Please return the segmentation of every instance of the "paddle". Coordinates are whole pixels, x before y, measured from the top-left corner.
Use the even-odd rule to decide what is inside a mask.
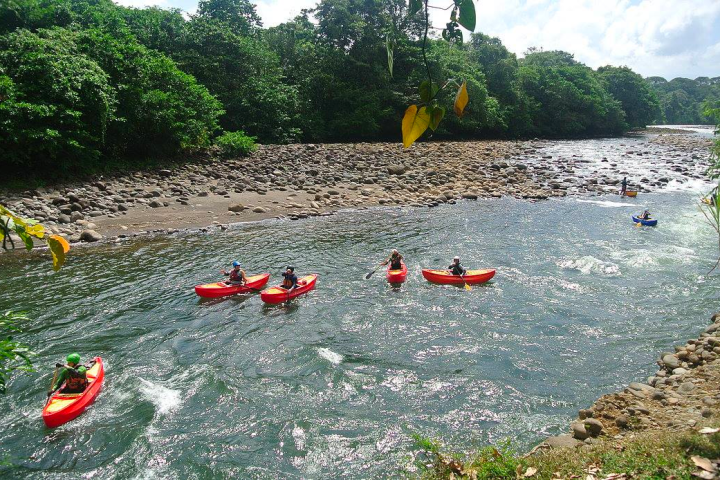
[[[52,389],[55,384],[56,380],[57,380],[58,370],[58,369],[63,366],[60,364],[56,364],[56,366],[53,378],[50,386],[48,392],[47,401],[46,399],[46,404],[49,403],[51,397]]]
[[[385,266],[381,263],[372,271],[365,276],[365,279],[369,279],[381,268],[379,267]]]
[[[464,285],[465,290],[470,291],[472,290],[471,286],[465,281],[464,277],[464,273],[462,274],[460,274],[461,279],[465,282]]]

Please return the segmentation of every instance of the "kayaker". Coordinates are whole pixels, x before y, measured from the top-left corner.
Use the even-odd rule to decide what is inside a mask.
[[[379,264],[384,266],[390,263],[392,270],[398,270],[402,268],[402,264],[403,256],[399,253],[397,249],[393,249],[389,258],[385,261]]]
[[[649,210],[645,210],[641,216],[639,218],[642,220],[650,220],[651,217],[650,214]]]
[[[67,365],[56,364],[56,367],[62,367],[58,375],[51,386],[48,396],[49,397],[59,389],[63,387],[60,393],[81,393],[86,389],[88,384],[87,375],[87,371],[96,362],[93,359],[88,366],[80,365],[81,356],[77,353],[72,353],[66,357]]]
[[[282,275],[284,279],[281,287],[287,290],[292,290],[297,288],[297,284],[298,280],[297,276],[294,274],[294,266],[287,266],[285,271]]]
[[[448,267],[452,275],[458,275],[456,276],[465,275],[466,271],[460,264],[460,257],[456,255],[453,259],[453,263]]]
[[[620,193],[621,195],[625,195],[626,194],[628,182],[627,181],[627,177],[624,177],[621,184],[621,191]]]
[[[233,261],[232,265],[233,269],[229,272],[223,269],[221,272],[222,274],[230,277],[228,283],[234,285],[243,285],[247,282],[247,278],[245,272],[240,267],[240,261]]]

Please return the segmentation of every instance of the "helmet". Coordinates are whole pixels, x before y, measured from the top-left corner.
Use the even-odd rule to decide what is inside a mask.
[[[397,249],[392,249],[392,253],[395,254],[399,253]]]
[[[295,269],[294,266],[288,265],[286,268],[286,270],[291,270],[289,271],[294,272]]]
[[[456,256],[452,259],[455,261],[459,261],[460,259],[460,257],[458,256]]]
[[[67,356],[67,362],[70,363],[76,364],[80,363],[81,358],[79,354],[77,353],[72,353]]]
[[[237,261],[233,261],[232,264],[233,267],[237,267],[241,265],[239,261],[235,260]]]

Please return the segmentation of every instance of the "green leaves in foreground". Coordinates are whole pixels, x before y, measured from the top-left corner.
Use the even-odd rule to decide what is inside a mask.
[[[20,331],[20,328],[15,324],[19,321],[28,320],[27,316],[21,313],[6,312],[0,316],[0,393],[4,394],[6,390],[6,382],[10,374],[14,371],[18,371],[32,372],[34,369],[30,358],[35,355],[27,346],[13,340],[11,333]]]
[[[66,240],[61,236],[57,235],[52,235],[45,239],[45,237],[45,228],[35,220],[22,218],[17,215],[5,207],[0,204],[0,238],[1,246],[4,250],[8,250],[8,243],[12,249],[16,247],[10,235],[12,233],[16,234],[23,242],[28,251],[32,250],[34,246],[34,238],[46,240],[51,252],[53,260],[53,267],[56,272],[61,268],[65,261],[65,254],[70,250],[70,246]]]

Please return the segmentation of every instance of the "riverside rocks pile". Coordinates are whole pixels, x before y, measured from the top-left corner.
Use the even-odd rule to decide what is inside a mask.
[[[594,443],[599,436],[619,438],[629,435],[640,435],[643,431],[654,430],[680,431],[701,426],[704,420],[720,418],[720,311],[711,317],[711,323],[697,339],[691,340],[682,346],[675,347],[675,352],[662,353],[658,361],[660,369],[644,383],[633,382],[622,392],[605,395],[599,399],[588,409],[580,410],[578,420],[571,423],[571,433],[548,438],[540,447],[579,447]]]
[[[0,202],[21,216],[38,220],[55,233],[65,234],[71,242],[94,242],[102,239],[105,225],[115,219],[145,217],[156,233],[171,233],[177,231],[168,219],[173,211],[176,218],[196,213],[196,219],[181,226],[207,227],[209,215],[221,225],[218,209],[224,213],[227,222],[276,217],[297,219],[329,214],[340,209],[383,205],[434,206],[459,200],[507,196],[535,200],[570,194],[606,193],[616,191],[623,174],[622,166],[609,162],[593,169],[584,168],[595,160],[574,154],[554,155],[546,153],[559,142],[544,140],[516,141],[444,142],[418,143],[408,150],[396,143],[324,144],[281,145],[261,146],[252,157],[228,160],[203,159],[170,169],[129,174],[11,194],[0,192]],[[707,162],[707,140],[695,136],[661,135],[649,137],[642,150],[624,152],[677,171],[680,176],[697,178]],[[667,178],[640,181],[642,191],[668,182]],[[256,200],[262,197],[277,200],[260,206]],[[123,226],[121,237],[132,234],[134,229]],[[207,211],[207,204],[213,202],[215,211]],[[224,198],[227,202],[220,208],[215,208]]]

